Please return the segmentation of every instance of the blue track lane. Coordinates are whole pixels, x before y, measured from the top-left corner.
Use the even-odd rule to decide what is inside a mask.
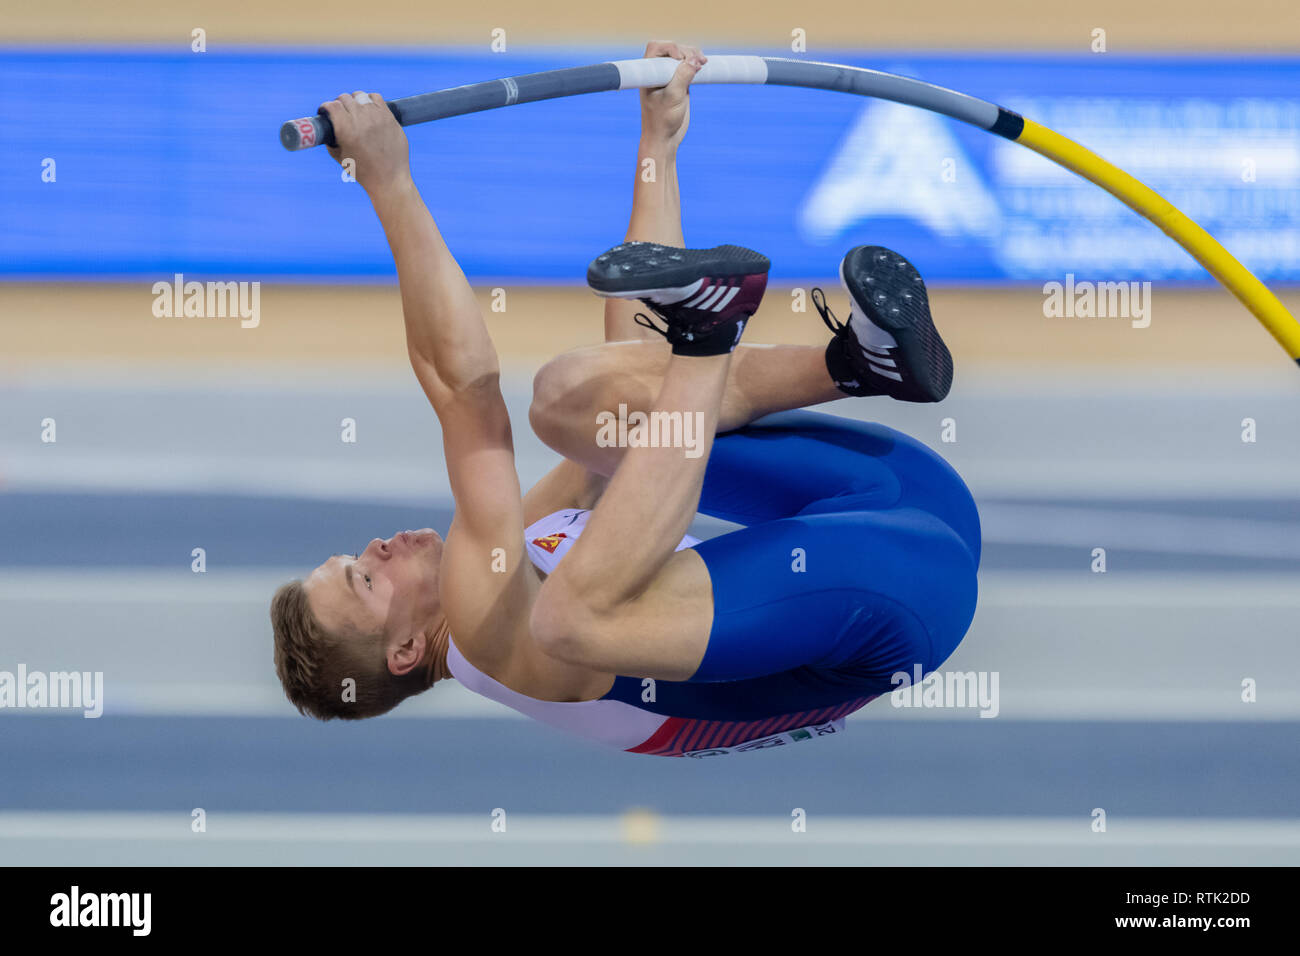
[[[498,805],[517,813],[615,813],[635,805],[678,814],[764,814],[802,807],[821,814],[904,815],[1081,816],[1100,806],[1111,815],[1203,818],[1294,817],[1300,725],[1290,723],[1005,722],[1001,721],[851,722],[846,737],[801,749],[701,760],[657,758],[606,752],[526,721],[479,719],[383,719],[355,724],[320,725],[306,719],[171,717],[108,717],[95,719],[16,715],[4,718],[0,746],[0,810],[101,811],[172,811],[202,807],[211,812],[486,813]]]
[[[0,541],[23,542],[22,548],[0,549],[0,566],[71,568],[188,568],[191,548],[204,546],[210,567],[313,567],[331,553],[354,551],[376,536],[385,537],[406,528],[430,526],[445,533],[453,514],[450,502],[432,499],[426,504],[383,504],[221,494],[75,493],[0,493]],[[1116,507],[1189,519],[1236,517],[1255,520],[1300,522],[1300,499],[1136,500],[1035,500],[1035,505],[1103,508]],[[1113,570],[1158,571],[1300,571],[1300,559],[1164,553],[1114,548],[1109,560]],[[980,570],[1045,570],[1077,568],[1080,550],[1073,544],[1012,544],[986,540]],[[731,526],[703,519],[691,528],[696,537],[708,538]]]

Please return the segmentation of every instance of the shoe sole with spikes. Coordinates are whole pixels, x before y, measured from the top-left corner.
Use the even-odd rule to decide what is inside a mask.
[[[897,252],[880,246],[859,246],[847,253],[840,264],[841,282],[853,301],[854,309],[893,337],[899,347],[888,350],[889,356],[907,374],[892,397],[911,402],[937,402],[946,397],[951,387],[953,372],[952,356],[933,322],[924,281],[914,266]],[[862,362],[869,362],[872,357],[871,349],[863,349]]]

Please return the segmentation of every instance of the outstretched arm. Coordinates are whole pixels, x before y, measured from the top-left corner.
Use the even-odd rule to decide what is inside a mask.
[[[645,57],[670,57],[681,61],[669,85],[662,88],[641,91],[642,125],[634,184],[632,211],[625,241],[646,241],[684,247],[676,161],[677,150],[689,126],[689,84],[707,60],[697,48],[664,41],[653,41],[646,46]],[[636,324],[633,317],[640,307],[636,302],[611,298],[605,304],[605,341],[645,338],[660,339],[657,334]]]
[[[465,527],[473,538],[494,546],[522,538],[522,512],[508,413],[500,391],[498,359],[471,288],[441,236],[412,179],[405,134],[378,94],[355,93],[326,104],[340,146],[330,151],[336,160],[355,162],[355,177],[370,197],[391,247],[399,278],[409,358],[416,376],[442,424],[448,474],[456,505],[454,527]]]

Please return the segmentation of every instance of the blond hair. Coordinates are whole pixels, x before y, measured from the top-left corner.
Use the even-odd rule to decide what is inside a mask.
[[[321,720],[339,719],[354,720],[385,714],[406,698],[426,690],[431,684],[422,667],[397,677],[388,670],[381,635],[342,635],[327,631],[312,612],[302,580],[294,580],[278,589],[271,600],[270,615],[273,630],[275,668],[287,698],[302,714]],[[345,682],[348,678],[355,682],[353,692],[345,699]]]

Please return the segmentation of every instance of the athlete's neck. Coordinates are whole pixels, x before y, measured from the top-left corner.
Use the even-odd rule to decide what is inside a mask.
[[[440,680],[452,677],[447,664],[447,656],[450,638],[450,631],[445,617],[440,617],[429,642],[425,665],[429,687]]]

